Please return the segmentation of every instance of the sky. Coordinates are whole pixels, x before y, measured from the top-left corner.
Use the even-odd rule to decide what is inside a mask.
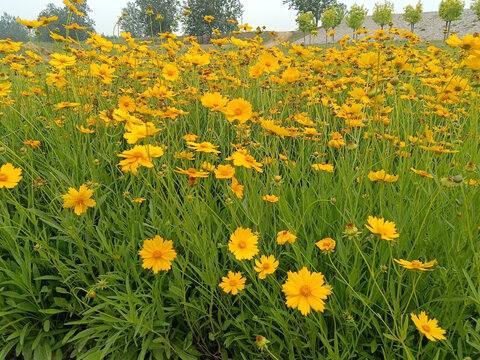
[[[296,25],[295,21],[296,13],[294,10],[289,10],[287,5],[283,4],[282,0],[240,0],[244,6],[243,23],[247,23],[255,27],[265,25],[268,30],[287,31],[296,29]],[[91,17],[96,22],[96,31],[107,35],[113,33],[113,28],[120,14],[122,7],[130,0],[88,0],[88,3],[92,10]],[[56,5],[62,5],[62,0],[0,0],[0,15],[4,12],[29,20],[36,19],[39,12],[44,9],[47,3],[53,3]],[[353,3],[363,4],[370,12],[376,1],[374,0],[340,0],[347,5],[348,10]],[[395,8],[395,13],[402,13],[405,6],[410,4],[415,5],[418,0],[394,0]],[[441,0],[422,0],[424,11],[437,11]],[[469,0],[467,0],[466,8],[469,7]]]

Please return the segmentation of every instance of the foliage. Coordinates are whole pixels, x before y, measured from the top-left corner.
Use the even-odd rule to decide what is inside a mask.
[[[366,17],[368,10],[362,5],[353,4],[350,9],[350,10],[346,16],[345,17],[346,23],[354,32],[362,27]]]
[[[74,40],[83,41],[89,36],[87,31],[94,31],[95,23],[89,16],[91,9],[88,5],[87,0],[83,3],[75,4],[76,8],[86,16],[81,16],[71,12],[67,6],[57,6],[52,3],[48,3],[45,8],[39,14],[37,18],[57,16],[58,20],[52,22],[46,27],[42,27],[37,30],[41,33],[37,36],[39,41],[47,42],[51,42],[55,41],[50,37],[50,32],[66,37],[67,29],[65,29],[64,24],[70,24],[75,23],[88,29],[84,30],[69,30],[68,33]]]
[[[411,34],[397,30],[407,41],[384,44],[384,36],[323,49],[286,43],[266,49],[259,38],[221,38],[208,52],[192,39],[162,39],[162,46],[145,45],[141,38],[114,44],[94,33],[82,46],[60,47],[47,58],[12,42],[0,41],[0,197],[0,360],[22,359],[131,360],[270,359],[335,360],[358,359],[478,359],[480,354],[480,172],[478,92],[479,45],[473,35],[451,38],[452,49],[417,46]],[[440,328],[447,332],[438,332],[435,343],[427,337]]]
[[[132,36],[136,38],[146,36],[146,29],[150,26],[141,22],[144,18],[142,13],[135,3],[130,1],[125,6],[122,10],[121,20],[119,25],[121,30],[128,33],[129,32]]]
[[[0,18],[0,39],[6,39],[10,38],[13,41],[28,41],[28,32],[24,26],[17,22],[16,17],[8,14],[5,11]]]
[[[123,31],[128,32],[137,36],[148,37],[155,36],[161,32],[172,32],[176,30],[178,26],[178,15],[179,9],[177,0],[136,0],[133,2],[130,0],[122,10],[122,19],[120,23],[120,27]]]
[[[311,12],[307,12],[309,13],[300,13],[297,17],[296,21],[298,25],[298,29],[301,31],[305,33],[310,33],[316,26],[314,16]]]
[[[386,0],[383,4],[381,3],[377,3],[375,4],[372,16],[372,20],[377,24],[383,29],[385,25],[386,25],[392,20],[392,16],[394,8],[394,6],[393,2],[387,1]]]
[[[228,33],[236,29],[236,25],[228,20],[234,20],[238,22],[243,13],[243,4],[238,0],[186,0],[184,5],[190,9],[190,15],[184,17],[185,34],[199,36],[206,35],[210,36],[212,34],[212,30],[215,29],[222,33]],[[210,22],[205,21],[204,17],[209,15],[215,18]]]
[[[463,1],[459,0],[441,0],[439,7],[439,14],[440,18],[446,22],[446,26],[447,30],[445,37],[448,38],[450,33],[450,29],[452,21],[460,20],[465,5]]]
[[[332,6],[332,7],[324,11],[321,18],[322,26],[325,30],[331,29],[335,29],[342,21],[345,15],[345,11],[344,7],[340,6]]]
[[[321,19],[322,13],[327,9],[333,6],[345,5],[340,3],[336,0],[283,0],[283,3],[288,5],[290,10],[291,9],[297,10],[298,14],[303,13],[311,12],[314,16],[317,27]]]
[[[411,5],[407,5],[404,10],[405,12],[403,15],[403,17],[411,27],[411,33],[412,31],[413,33],[415,24],[416,24],[422,20],[423,16],[423,7],[421,1],[419,0],[416,6],[414,7]]]
[[[480,20],[480,0],[475,0],[471,2],[471,6],[470,6],[472,10],[473,10],[476,15],[478,20]]]

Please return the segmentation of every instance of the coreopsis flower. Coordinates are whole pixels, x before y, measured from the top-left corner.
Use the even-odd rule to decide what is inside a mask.
[[[398,181],[399,175],[391,175],[386,173],[385,170],[381,170],[376,172],[370,171],[368,175],[369,180],[373,182],[375,181],[379,181],[389,183]]]
[[[195,142],[199,137],[198,135],[191,133],[185,135],[181,138],[188,142]]]
[[[210,15],[206,15],[205,17],[204,15],[204,20],[209,23],[211,23],[214,19],[214,17]]]
[[[328,135],[332,138],[328,143],[329,146],[332,147],[338,148],[346,146],[345,145],[345,141],[343,138],[342,134],[341,134],[338,132],[334,132]]]
[[[276,195],[271,195],[267,194],[262,197],[263,200],[271,203],[275,203],[279,201],[279,197],[275,196]]]
[[[260,259],[261,260],[255,259],[255,263],[254,270],[259,273],[259,279],[265,279],[267,274],[273,274],[276,270],[279,264],[279,261],[275,259],[276,258],[272,255],[268,256],[262,255]]]
[[[230,241],[228,245],[230,252],[232,252],[237,260],[241,260],[245,259],[249,260],[253,258],[259,251],[257,246],[258,240],[258,236],[252,233],[251,229],[247,228],[246,229],[239,227],[232,233],[230,237]]]
[[[98,65],[94,63],[90,64],[90,73],[92,76],[99,77],[102,81],[103,83],[108,85],[113,81],[111,80],[117,76],[113,75],[116,69],[105,64]]]
[[[397,232],[395,223],[390,221],[385,221],[383,217],[379,219],[370,215],[367,220],[368,224],[369,225],[365,225],[368,230],[372,233],[378,235],[383,239],[389,241],[393,241],[400,236]]]
[[[431,267],[436,263],[436,259],[433,260],[429,262],[424,263],[418,260],[409,261],[401,259],[400,260],[394,259],[394,261],[401,265],[403,267],[407,269],[421,272],[424,271],[431,271],[434,269],[428,269]]]
[[[227,104],[229,100],[225,97],[224,97],[219,93],[218,92],[210,93],[207,92],[202,96],[201,101],[202,105],[206,107],[211,109],[211,111],[219,111],[224,108]]]
[[[147,198],[140,197],[138,198],[132,199],[131,202],[134,203],[141,203],[147,200],[145,199]]]
[[[58,69],[63,69],[67,67],[74,66],[76,63],[76,57],[74,56],[69,56],[62,54],[54,53],[49,56],[52,58],[49,62],[50,64],[51,65]]]
[[[325,306],[325,301],[331,293],[331,290],[329,286],[325,285],[323,273],[317,272],[311,272],[304,266],[300,271],[296,272],[287,271],[288,278],[282,286],[282,292],[284,292],[286,296],[286,306],[298,310],[304,315],[308,315],[311,311],[311,310],[324,312]]]
[[[247,101],[241,98],[237,98],[239,99],[234,99],[230,101],[227,105],[222,111],[230,122],[232,122],[237,119],[241,125],[242,124],[249,120],[252,116],[252,105]]]
[[[128,113],[133,112],[135,111],[136,107],[136,105],[135,100],[128,96],[124,95],[118,98],[118,108]]]
[[[35,29],[40,27],[44,25],[44,23],[43,21],[33,20],[27,20],[16,18],[17,22],[25,26],[29,29]]]
[[[41,142],[37,140],[25,140],[23,143],[24,145],[29,146],[33,148],[39,148],[41,146]]]
[[[276,237],[277,244],[282,245],[283,245],[287,242],[292,244],[296,241],[297,237],[297,236],[287,230],[282,230],[284,231],[279,231],[277,234],[277,239]]]
[[[321,251],[326,252],[332,251],[335,249],[336,245],[336,241],[331,238],[324,238],[315,243],[317,244],[316,245]]]
[[[10,189],[15,187],[22,178],[21,174],[23,169],[19,168],[15,168],[11,163],[7,163],[7,164],[2,165],[0,169],[0,188],[1,188],[5,187]]]
[[[124,160],[121,160],[118,165],[122,166],[122,171],[126,173],[130,171],[136,176],[138,169],[139,166],[144,166],[150,168],[154,167],[152,162],[151,162],[153,158],[161,157],[164,153],[163,148],[161,147],[146,145],[136,145],[133,149],[127,150],[116,156],[124,158]]]
[[[443,335],[447,332],[440,328],[436,319],[429,319],[424,311],[422,311],[419,316],[415,315],[416,314],[411,313],[411,318],[414,323],[419,331],[426,336],[429,340],[433,341],[440,340],[444,340],[447,338]]]
[[[424,170],[417,170],[412,167],[411,166],[410,170],[419,175],[423,177],[429,178],[433,178],[433,175]]]
[[[218,165],[217,169],[215,171],[214,169],[215,176],[216,178],[221,179],[228,179],[233,177],[235,173],[235,168],[230,165],[226,164],[228,165]]]
[[[173,64],[165,64],[162,70],[162,77],[169,81],[175,81],[179,76],[179,71],[177,67]]]
[[[4,97],[8,95],[11,91],[11,83],[7,81],[8,82],[0,82],[0,97]]]
[[[173,171],[182,174],[187,175],[192,178],[203,178],[208,177],[209,173],[210,172],[196,170],[195,168],[190,168],[186,170],[183,169],[179,167],[178,167]]]
[[[217,154],[221,152],[216,149],[220,146],[216,146],[209,142],[196,143],[194,142],[187,142],[188,147],[189,149],[193,149],[198,152],[211,153],[213,153]]]
[[[312,164],[312,168],[313,168],[317,171],[325,171],[331,173],[333,173],[334,169],[334,166],[330,164],[322,163],[320,164]]]
[[[77,192],[76,188],[69,187],[68,193],[61,196],[64,201],[63,208],[74,208],[74,214],[79,215],[87,211],[88,207],[93,207],[96,205],[96,201],[90,198],[94,194],[94,189],[88,189],[86,185],[82,184]]]
[[[280,67],[278,58],[272,54],[265,52],[263,54],[259,56],[258,61],[260,65],[261,63],[262,69],[262,70],[268,73],[272,73],[277,71]]]
[[[236,196],[237,198],[242,199],[243,197],[243,192],[244,186],[239,184],[237,179],[234,177],[232,177],[231,190]]]
[[[259,172],[262,173],[263,171],[264,170],[260,168],[264,165],[261,163],[256,161],[254,157],[248,154],[246,150],[241,149],[236,151],[232,154],[232,155],[224,159],[229,161],[233,160],[234,167],[235,166],[242,166],[248,168],[253,168]]]
[[[237,295],[239,291],[243,290],[245,287],[246,278],[242,276],[241,272],[237,272],[235,273],[231,271],[228,271],[228,276],[224,277],[222,277],[222,281],[219,285],[223,290],[226,293],[230,293],[233,295]]]
[[[147,239],[144,241],[142,249],[137,252],[141,257],[143,259],[142,268],[147,269],[152,269],[154,274],[156,274],[160,271],[166,271],[171,269],[172,261],[176,258],[177,254],[173,248],[173,241],[169,240],[165,240],[157,234],[153,239]]]

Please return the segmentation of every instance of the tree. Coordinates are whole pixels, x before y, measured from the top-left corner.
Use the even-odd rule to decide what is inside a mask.
[[[461,17],[465,3],[460,0],[442,0],[439,6],[439,14],[440,18],[446,22],[446,27],[447,31],[444,37],[444,39],[449,37],[451,25],[452,21],[459,20]]]
[[[5,39],[9,38],[13,41],[24,41],[22,42],[28,41],[28,32],[23,25],[17,22],[16,17],[8,14],[5,11],[0,18],[0,38]]]
[[[311,12],[305,13],[301,12],[298,16],[296,20],[299,30],[303,32],[304,34],[304,40],[305,42],[305,37],[307,32],[310,33],[315,29],[316,25],[314,16]]]
[[[394,11],[394,6],[393,2],[386,1],[382,4],[383,3],[376,3],[373,12],[372,16],[372,20],[383,29],[385,25],[389,23],[392,19],[393,9]]]
[[[350,28],[352,28],[353,32],[361,28],[365,20],[367,13],[367,9],[362,5],[353,4],[349,12],[345,17],[346,23]]]
[[[38,18],[57,16],[58,20],[52,22],[46,27],[38,28],[39,33],[38,38],[40,41],[51,42],[54,40],[50,37],[50,31],[65,37],[67,33],[67,30],[64,25],[67,25],[70,16],[71,16],[69,24],[76,23],[82,27],[87,27],[83,30],[69,30],[68,32],[75,40],[82,41],[89,37],[87,31],[95,31],[95,22],[90,18],[88,14],[91,10],[86,1],[83,3],[74,3],[75,7],[86,16],[81,16],[75,13],[71,12],[67,6],[56,6],[52,3],[47,4],[45,9],[39,13]]]
[[[190,15],[185,17],[184,18],[185,33],[189,35],[201,36],[208,35],[210,38],[213,28],[223,33],[227,33],[236,29],[236,24],[227,20],[233,20],[238,21],[243,13],[243,6],[239,0],[186,0],[184,4],[186,8],[190,8]],[[210,21],[206,21],[204,17],[209,15],[214,18]]]
[[[124,8],[122,8],[122,14],[120,22],[120,29],[124,32],[130,33],[132,37],[136,38],[144,36],[144,30],[145,26],[142,23],[142,17],[141,11],[134,2],[128,2]]]
[[[415,24],[416,24],[422,20],[423,16],[423,7],[421,1],[418,1],[417,5],[414,7],[411,5],[407,5],[404,9],[405,13],[403,15],[404,20],[408,22],[409,23],[411,28],[411,32],[414,32],[414,28]]]
[[[141,37],[155,36],[159,33],[168,32],[173,32],[177,29],[179,10],[177,0],[136,0],[133,2],[128,2],[121,12],[127,14],[121,18],[120,27],[122,31],[129,32],[135,37]]]
[[[343,4],[338,4],[340,5],[330,7],[330,8],[324,11],[321,17],[322,26],[327,33],[329,29],[335,29],[342,21],[345,15],[345,10],[346,6]],[[326,42],[328,42],[327,35],[326,36]]]
[[[472,10],[473,10],[476,15],[478,20],[480,20],[480,0],[474,0],[473,2],[472,0],[471,6],[470,6]]]
[[[310,12],[314,15],[316,27],[320,23],[322,13],[327,9],[333,7],[331,6],[336,6],[341,5],[335,0],[283,0],[283,3],[288,5],[290,9],[295,9],[299,15],[302,11],[305,13]]]

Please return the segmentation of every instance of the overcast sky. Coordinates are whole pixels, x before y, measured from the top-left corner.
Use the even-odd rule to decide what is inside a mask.
[[[296,26],[295,19],[296,12],[292,10],[288,10],[288,6],[283,4],[282,0],[240,0],[244,6],[244,10],[243,21],[255,27],[265,25],[268,30],[275,30],[280,31],[291,30],[295,30]],[[121,13],[121,8],[130,0],[88,0],[88,4],[93,9],[90,15],[96,23],[96,29],[97,33],[112,34],[113,27]],[[38,13],[43,9],[47,3],[53,3],[56,5],[62,5],[62,0],[0,0],[0,13],[6,12],[24,19],[32,20],[37,17]],[[405,6],[409,4],[416,4],[417,0],[394,0],[395,8],[395,13],[402,13]],[[441,0],[423,0],[424,11],[437,11]],[[341,0],[346,4],[348,9],[353,3],[364,4],[371,11],[376,0],[367,0],[363,1],[355,0]],[[466,0],[467,6],[468,8],[471,0]]]

